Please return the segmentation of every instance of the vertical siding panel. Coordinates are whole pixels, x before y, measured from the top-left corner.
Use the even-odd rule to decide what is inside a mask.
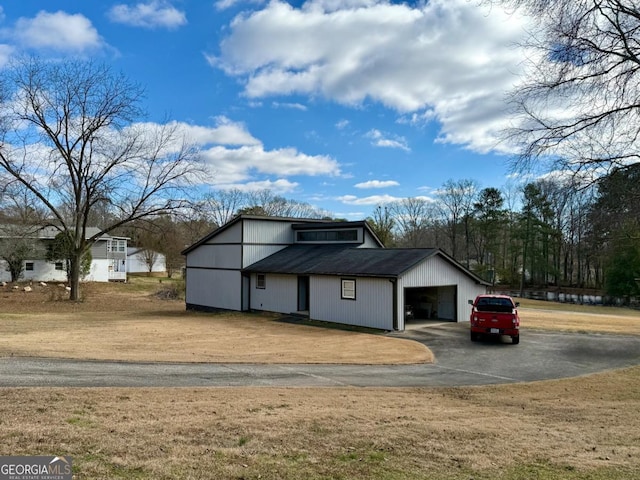
[[[243,267],[247,267],[258,261],[263,259],[285,248],[288,245],[273,245],[266,244],[262,245],[245,245],[243,248],[243,255],[242,259]]]
[[[235,243],[241,243],[242,239],[242,228],[240,222],[229,227],[225,230],[219,233],[212,238],[207,241],[206,244]]]
[[[325,276],[311,276],[310,281],[310,317],[313,319],[387,330],[393,330],[393,284],[388,279],[368,278],[356,278],[356,300],[341,299],[341,277]]]
[[[251,303],[250,308],[259,310],[282,313],[291,313],[297,311],[297,276],[291,275],[265,274],[265,289],[260,289],[256,288],[256,280],[257,274],[252,274],[250,283],[251,293],[250,292]]]
[[[189,287],[186,292],[186,303],[188,304],[232,310],[241,310],[241,295],[240,291],[241,279],[240,271],[199,269],[187,268],[187,281]]]
[[[290,226],[294,223],[289,221],[263,220],[247,219],[243,221],[243,240],[245,244],[293,244],[293,230]]]
[[[365,230],[367,229],[360,229],[364,231],[364,240],[362,246],[361,244],[361,248],[380,248],[379,244],[375,241],[373,237]]]
[[[232,269],[239,269],[241,266],[241,245],[219,245],[203,244],[191,252],[187,256],[187,267],[213,268]]]

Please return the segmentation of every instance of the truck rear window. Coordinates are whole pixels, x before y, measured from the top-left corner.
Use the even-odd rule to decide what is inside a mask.
[[[479,312],[489,312],[510,313],[514,307],[512,303],[509,299],[499,298],[482,298],[477,301],[476,308]]]

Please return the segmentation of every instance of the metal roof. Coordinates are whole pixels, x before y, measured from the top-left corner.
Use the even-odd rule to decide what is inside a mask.
[[[339,245],[292,245],[244,269],[249,272],[293,274],[321,274],[362,276],[395,277],[439,251],[435,249],[394,249],[372,248],[354,248],[353,245],[341,244]]]

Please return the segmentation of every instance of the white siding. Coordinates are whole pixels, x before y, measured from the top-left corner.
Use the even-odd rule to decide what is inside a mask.
[[[294,222],[271,220],[266,220],[247,219],[243,220],[244,232],[243,240],[245,244],[292,244],[294,239],[293,234],[293,230],[291,226]]]
[[[241,282],[241,275],[239,271],[217,270],[187,268],[187,280],[186,303],[188,304],[232,310],[241,310],[241,294],[240,290]]]
[[[265,281],[265,289],[260,289],[256,288],[256,274],[251,274],[251,281],[250,301],[252,309],[283,313],[291,313],[297,311],[297,276],[293,275],[288,275],[266,274]]]
[[[379,244],[372,237],[367,230],[364,230],[365,234],[364,235],[364,241],[362,245],[358,248],[380,248]]]
[[[310,281],[310,306],[309,311],[311,319],[389,330],[393,330],[393,283],[387,279],[367,278],[356,278],[356,300],[341,299],[341,277],[325,276],[311,276]]]
[[[43,281],[47,282],[54,281],[66,281],[66,272],[63,270],[55,270],[55,264],[42,260],[28,260],[26,261],[33,264],[33,270],[29,271],[23,270],[22,276],[18,281]],[[5,281],[9,282],[11,279],[10,273],[6,269],[7,265],[5,261],[1,259],[0,264],[0,281]]]
[[[241,268],[241,255],[242,247],[239,245],[217,245],[203,244],[198,247],[187,255],[187,267],[221,268],[228,269],[237,269]]]
[[[127,272],[132,273],[148,273],[148,266],[143,257],[141,253],[134,253],[127,256]],[[166,272],[166,267],[165,256],[161,254],[158,254],[152,267],[152,271],[157,273]]]
[[[219,233],[205,243],[210,244],[233,243],[240,243],[242,240],[241,232],[242,234],[241,223],[239,222]]]
[[[285,248],[288,245],[248,245],[243,247],[243,260],[242,258],[243,267],[247,267],[258,261],[263,259]]]
[[[104,282],[109,282],[109,268],[112,264],[112,260],[104,259],[93,259],[92,261],[91,268],[89,274],[83,279],[87,281]]]
[[[34,269],[31,271],[23,271],[23,274],[19,281],[67,282],[67,275],[65,270],[55,270],[55,264],[42,260],[27,261],[34,264]],[[86,281],[105,282],[109,281],[109,267],[111,264],[111,260],[101,259],[94,259],[92,262],[90,272],[80,280]],[[0,281],[10,281],[10,274],[5,270],[6,264],[4,261],[0,261]]]
[[[450,285],[456,285],[463,275],[462,272],[437,255],[428,258],[401,276],[403,288],[412,287]]]
[[[282,221],[278,220],[266,220],[246,219],[244,222],[244,240],[242,266],[247,267],[285,248],[293,242],[294,234],[291,226],[293,222]]]

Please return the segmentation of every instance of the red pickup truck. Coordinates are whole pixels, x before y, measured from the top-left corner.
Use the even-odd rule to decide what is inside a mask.
[[[472,305],[472,309],[470,319],[470,335],[471,341],[477,341],[482,335],[506,336],[510,336],[513,344],[519,344],[519,333],[520,321],[517,309],[519,303],[513,301],[511,297],[504,295],[478,295],[475,300],[469,300],[469,304]]]

